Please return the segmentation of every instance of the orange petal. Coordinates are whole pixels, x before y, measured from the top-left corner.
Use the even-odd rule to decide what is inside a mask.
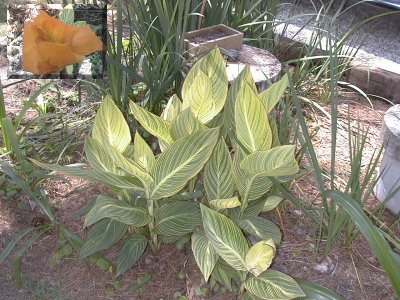
[[[71,43],[71,47],[73,51],[82,55],[87,55],[93,52],[102,50],[103,48],[103,43],[90,28],[87,24],[86,26],[81,26],[77,28],[80,29],[76,32],[72,38]]]
[[[47,63],[59,69],[60,70],[66,66],[72,64],[82,61],[84,58],[84,56],[73,52],[69,44],[61,44],[52,42],[44,41],[38,41],[37,45],[41,58]]]
[[[24,24],[23,45],[22,54],[23,69],[28,72],[35,74],[45,74],[54,72],[59,71],[55,67],[49,64],[39,55],[39,51],[37,45],[37,40],[40,39],[40,34],[38,30],[33,23],[29,22]]]
[[[70,42],[73,36],[78,32],[79,28],[74,26],[68,25],[57,19],[48,15],[45,11],[39,11],[39,15],[33,19],[34,24],[42,30],[45,36],[44,39],[48,41],[51,41],[59,43],[65,43]]]

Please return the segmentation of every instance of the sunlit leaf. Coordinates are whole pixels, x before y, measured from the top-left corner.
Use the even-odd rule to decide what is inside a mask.
[[[215,208],[219,210],[229,208],[234,208],[240,206],[241,204],[237,196],[234,197],[226,199],[216,199],[209,201],[210,205]]]
[[[249,272],[256,276],[260,275],[263,272],[269,268],[275,255],[276,249],[275,244],[272,239],[264,240],[257,243],[252,246],[246,255],[246,267]]]
[[[170,129],[171,135],[174,140],[177,140],[181,138],[189,135],[195,132],[197,132],[206,129],[204,125],[195,117],[189,108],[187,108],[182,111],[171,124]]]
[[[251,217],[244,219],[235,219],[236,224],[242,229],[246,232],[263,240],[267,240],[272,238],[275,243],[279,244],[281,240],[281,235],[280,230],[278,226],[272,222],[266,219],[261,217],[255,216],[256,217]]]
[[[207,281],[213,270],[218,260],[219,256],[210,243],[207,237],[203,231],[199,231],[194,233],[191,238],[192,242],[192,251],[195,259],[204,277],[205,281]]]
[[[150,172],[150,171],[153,166],[155,162],[155,157],[152,150],[151,149],[145,141],[140,135],[137,131],[134,138],[133,154],[133,158],[135,162],[139,164],[142,168],[148,172]]]
[[[288,85],[288,76],[286,73],[280,80],[269,87],[269,88],[262,92],[258,95],[262,102],[268,114],[272,109],[273,109],[282,97]]]

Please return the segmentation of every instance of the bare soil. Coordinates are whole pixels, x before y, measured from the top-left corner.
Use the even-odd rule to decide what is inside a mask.
[[[187,295],[189,299],[198,299],[193,290],[202,285],[201,276],[190,253],[189,245],[179,252],[174,244],[164,245],[157,257],[148,249],[136,267],[116,279],[115,274],[115,265],[120,245],[118,244],[104,251],[105,256],[114,263],[113,272],[105,272],[95,266],[88,269],[74,254],[62,260],[53,267],[49,267],[49,261],[55,253],[57,245],[57,237],[55,232],[50,232],[26,252],[22,260],[23,286],[18,286],[13,278],[12,264],[13,254],[0,266],[0,299],[173,299],[177,292]],[[357,238],[350,248],[345,248],[338,242],[324,260],[315,250],[315,229],[301,211],[295,209],[287,200],[279,209],[264,215],[279,225],[282,231],[283,239],[272,267],[292,276],[307,279],[323,285],[342,295],[347,299],[373,300],[380,299],[395,299],[389,281],[371,251],[366,241],[361,237]],[[340,111],[337,167],[341,172],[344,182],[349,174],[346,133],[347,114],[349,110],[353,129],[358,118],[363,126],[370,126],[370,136],[365,152],[367,157],[371,156],[374,148],[380,145],[380,130],[383,114],[390,105],[379,101],[373,101],[374,111],[370,108],[364,100],[353,93],[342,91],[340,97]],[[46,181],[45,186],[49,200],[56,209],[56,213],[60,222],[84,238],[87,232],[83,228],[83,217],[76,221],[70,216],[99,194],[110,193],[104,186],[68,177],[71,186],[59,181]],[[0,250],[4,249],[16,233],[27,226],[34,226],[36,221],[42,216],[38,209],[21,209],[17,204],[27,199],[17,195],[11,198],[0,197]],[[307,109],[310,128],[320,127],[314,141],[322,164],[326,167],[330,167],[330,132],[327,117],[317,110]],[[5,89],[6,106],[11,116],[15,115],[21,107],[22,100],[35,91],[39,83],[30,81]],[[306,203],[319,203],[319,194],[312,177],[308,176],[295,184],[292,191]],[[137,279],[145,273],[153,276],[140,293],[128,290],[135,284]],[[235,299],[235,294],[216,292],[202,299]],[[386,222],[394,221],[392,215],[385,213],[382,220]],[[376,199],[372,197],[369,206],[374,208],[377,204]],[[181,279],[177,276],[182,270],[186,275]],[[400,229],[398,224],[394,231],[399,235]],[[17,244],[18,249],[25,240]],[[330,106],[323,106],[328,112]]]

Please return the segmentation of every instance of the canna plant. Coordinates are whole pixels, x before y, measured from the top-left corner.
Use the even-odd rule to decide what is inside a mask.
[[[182,100],[176,95],[172,96],[161,116],[155,115],[130,101],[130,111],[144,129],[158,139],[161,151],[157,156],[137,131],[132,137],[124,117],[110,97],[105,98],[95,118],[91,136],[86,138],[85,151],[90,167],[80,166],[61,166],[34,162],[42,167],[106,184],[116,196],[100,195],[86,216],[84,226],[91,226],[87,239],[80,250],[80,256],[84,258],[108,247],[124,238],[124,244],[118,256],[117,276],[133,267],[148,246],[155,252],[159,250],[162,243],[190,238],[194,257],[206,281],[210,279],[225,285],[232,290],[232,284],[239,284],[242,299],[290,299],[306,296],[301,287],[294,279],[280,272],[269,269],[281,238],[280,230],[275,224],[259,215],[262,211],[272,210],[278,203],[269,193],[273,185],[269,178],[273,177],[280,183],[289,181],[298,171],[294,145],[282,145],[274,135],[274,122],[268,116],[285,91],[287,84],[286,76],[262,93],[258,94],[249,69],[245,68],[229,89],[224,62],[219,50],[215,49],[193,66],[186,78],[182,90]]]

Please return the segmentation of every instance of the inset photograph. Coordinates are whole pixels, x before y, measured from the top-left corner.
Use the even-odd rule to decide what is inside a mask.
[[[64,7],[59,4],[30,4],[18,5],[12,4],[8,6],[7,19],[8,28],[7,41],[8,78],[58,78],[65,79],[88,78],[103,78],[105,62],[107,14],[106,6],[101,6],[85,4],[70,4]]]

